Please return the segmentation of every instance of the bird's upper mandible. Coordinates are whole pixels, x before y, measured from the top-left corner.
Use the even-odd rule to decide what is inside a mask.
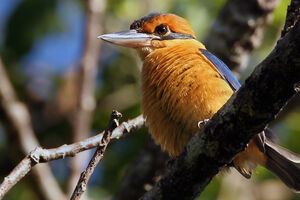
[[[134,48],[159,48],[174,44],[174,40],[196,39],[195,34],[188,21],[183,18],[173,14],[166,13],[160,12],[152,13],[146,16],[134,21],[130,26],[130,30],[109,34],[99,36],[99,38],[112,43],[122,46]],[[148,51],[150,49],[142,49]]]

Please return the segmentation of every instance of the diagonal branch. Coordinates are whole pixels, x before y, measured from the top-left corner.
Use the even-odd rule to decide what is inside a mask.
[[[2,107],[10,121],[13,125],[16,130],[21,147],[25,155],[29,153],[35,147],[39,146],[39,143],[36,137],[33,129],[31,123],[31,118],[28,110],[26,106],[21,102],[17,98],[14,90],[10,82],[1,59],[0,57],[0,102]],[[37,168],[33,171],[39,183],[39,186],[45,196],[46,199],[64,199],[66,198],[64,194],[60,188],[53,174],[52,173],[49,165],[44,165]]]
[[[239,152],[243,150],[252,137],[263,130],[276,116],[283,107],[296,93],[300,80],[300,21],[298,20],[285,36],[279,40],[275,48],[264,61],[257,66],[255,70],[240,89],[199,132],[196,136],[192,138],[187,147],[185,152],[175,159],[172,167],[168,172],[151,191],[145,194],[141,199],[145,200],[154,199],[192,199],[199,196],[215,175],[225,166],[232,161],[233,157]],[[295,14],[300,15],[299,11]]]
[[[122,116],[121,113],[117,112],[118,111],[113,111],[111,115],[111,118],[107,128],[106,129],[101,140],[99,147],[97,147],[96,151],[94,154],[85,171],[82,172],[77,184],[77,185],[71,197],[71,200],[79,200],[85,191],[87,187],[88,182],[94,170],[100,161],[103,157],[105,151],[110,141],[112,132],[119,124],[119,120]]]
[[[6,193],[32,169],[32,167],[39,163],[43,163],[58,159],[62,159],[66,157],[74,156],[79,153],[86,150],[97,147],[102,145],[102,140],[104,133],[103,131],[97,135],[86,139],[82,141],[67,145],[63,145],[59,147],[50,149],[45,149],[38,147],[29,153],[13,170],[7,177],[6,176],[0,186],[0,200],[4,197]],[[141,114],[140,116],[126,122],[124,122],[112,131],[110,139],[116,138],[120,138],[124,133],[130,133],[144,126],[144,119]]]

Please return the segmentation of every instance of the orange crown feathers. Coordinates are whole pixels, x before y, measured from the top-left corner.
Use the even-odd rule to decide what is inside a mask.
[[[161,24],[164,24],[168,26],[172,32],[187,34],[189,34],[196,38],[193,30],[188,21],[183,18],[176,15],[167,13],[159,12],[154,12],[156,13],[151,13],[148,15],[138,20],[136,20],[131,24],[130,29],[134,29],[144,33],[153,33],[155,29],[155,27]]]

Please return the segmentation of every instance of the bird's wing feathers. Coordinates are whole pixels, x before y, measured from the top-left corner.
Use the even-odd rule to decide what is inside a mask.
[[[237,79],[235,77],[231,71],[226,65],[226,64],[219,59],[214,55],[208,51],[204,49],[199,49],[204,56],[215,66],[219,73],[222,77],[231,87],[234,91],[237,91],[241,86],[241,85]]]
[[[208,51],[204,49],[199,49],[204,56],[213,64],[219,73],[222,77],[231,87],[234,91],[237,91],[241,86],[241,85],[237,79],[235,77],[231,71],[226,65],[226,64],[219,59],[214,55]],[[257,146],[261,152],[265,152],[265,143],[266,139],[264,131],[257,135],[253,138]],[[245,171],[242,170],[238,167],[235,168],[241,173],[241,174],[247,178],[250,178],[251,176],[251,172],[250,170],[247,174],[247,170]]]

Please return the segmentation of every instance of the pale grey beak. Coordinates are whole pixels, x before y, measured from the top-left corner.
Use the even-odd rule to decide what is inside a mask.
[[[125,31],[108,34],[101,35],[97,37],[105,41],[121,46],[129,47],[133,48],[146,47],[150,47],[151,45],[151,41],[154,39],[160,39],[160,37],[155,35],[143,33],[139,33],[135,30],[128,30],[130,31]]]

